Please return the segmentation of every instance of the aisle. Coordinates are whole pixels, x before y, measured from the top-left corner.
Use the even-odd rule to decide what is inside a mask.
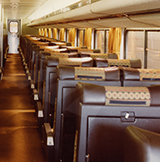
[[[29,96],[29,91],[27,85],[27,80],[22,66],[21,59],[19,54],[8,54],[7,61],[4,70],[4,75],[2,81],[0,81],[0,161],[7,162],[46,162],[46,159],[43,148],[38,131],[38,128],[33,105],[31,104],[31,100]]]

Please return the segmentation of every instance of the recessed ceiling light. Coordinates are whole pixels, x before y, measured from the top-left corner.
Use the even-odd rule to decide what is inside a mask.
[[[13,10],[17,10],[19,6],[19,4],[17,3],[12,3],[11,6],[12,11]]]
[[[10,2],[17,3],[15,2],[20,2],[20,0],[10,0]]]

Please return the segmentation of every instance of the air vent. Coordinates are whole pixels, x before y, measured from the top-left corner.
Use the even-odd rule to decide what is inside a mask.
[[[63,13],[64,12],[65,12],[76,9],[80,7],[82,7],[90,4],[93,3],[100,1],[101,0],[86,0],[84,1],[78,2],[66,7],[53,12],[47,15],[42,17],[41,19],[51,18],[50,17]],[[47,1],[49,0],[45,0],[43,1]],[[36,21],[38,20],[33,20]]]
[[[76,3],[70,6],[70,10],[71,10],[75,9],[79,7],[79,4],[78,6],[79,3]]]
[[[10,0],[11,3],[16,3],[20,2],[20,0]]]
[[[94,3],[99,1],[101,0],[91,0],[91,3]]]

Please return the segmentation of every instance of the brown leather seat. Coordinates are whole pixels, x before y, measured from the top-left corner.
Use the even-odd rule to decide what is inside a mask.
[[[159,133],[160,133],[160,101],[157,96],[159,96],[160,90],[160,86],[131,88],[125,87],[113,87],[103,86],[86,83],[79,82],[76,86],[76,94],[79,98],[79,104],[76,108],[77,118],[75,148],[76,152],[75,156],[76,162],[84,162],[88,160],[92,162],[103,161],[109,161],[120,162],[124,161],[124,146],[125,138],[124,136],[126,127],[131,125]],[[137,94],[135,98],[131,95],[133,94]],[[125,97],[122,97],[122,94],[125,94]],[[147,96],[141,98],[144,94]],[[132,97],[134,98],[131,100]]]
[[[93,59],[95,60],[95,66],[98,67],[112,67],[110,66],[125,67],[140,68],[141,68],[141,60],[139,59],[121,59],[123,60],[117,59],[110,59],[98,58]]]
[[[53,123],[52,121],[53,107],[50,112],[49,106],[54,107],[55,101],[56,90],[57,80],[56,67],[60,64],[62,64],[68,66],[85,66],[89,67],[93,65],[93,61],[92,58],[84,58],[86,59],[80,58],[61,58],[61,56],[54,57],[47,55],[40,54],[40,62],[39,77],[38,86],[39,84],[38,91],[39,92],[38,94],[39,100],[36,105],[37,105],[38,119],[41,127],[44,122],[48,122]],[[64,54],[68,56],[67,57],[76,55],[76,53],[73,54]],[[51,117],[50,115],[51,113]]]
[[[159,162],[160,158],[160,134],[150,131],[133,126],[128,126],[125,131],[124,150],[124,162]]]
[[[56,151],[55,158],[55,162],[59,157],[57,156],[60,152],[60,158],[63,159],[69,159],[66,161],[72,161],[73,155],[73,146],[74,142],[75,126],[76,123],[75,118],[75,112],[76,102],[75,93],[75,89],[77,82],[81,80],[81,81],[101,85],[108,85],[121,86],[119,68],[115,67],[108,68],[84,67],[76,67],[58,66],[57,71],[58,84],[57,85],[57,94],[55,95],[57,103],[56,110],[55,133],[55,153]],[[52,95],[52,99],[52,100],[56,100],[53,97]],[[56,91],[54,90],[55,91],[51,93],[53,94]],[[71,149],[66,149],[69,147]],[[62,143],[60,142],[63,141]]]
[[[158,69],[139,69],[124,67],[122,67],[121,70],[121,75],[123,86],[147,86],[156,85],[160,84],[160,70]]]
[[[79,52],[80,57],[88,57],[97,58],[101,58],[106,59],[104,58],[109,59],[117,59],[118,58],[117,54],[111,53],[106,54],[108,53],[100,53],[86,52]]]

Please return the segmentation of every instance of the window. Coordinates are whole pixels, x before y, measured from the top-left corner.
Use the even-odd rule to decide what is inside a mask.
[[[53,32],[51,28],[49,28],[48,35],[49,38],[52,38],[53,37],[53,33],[51,32]]]
[[[147,56],[148,56],[147,59],[147,68],[150,69],[159,69],[160,67],[160,31],[154,31],[152,32],[148,32],[148,41]]]
[[[96,31],[96,49],[100,49],[102,54],[103,52],[104,54],[104,33],[106,32],[102,31]]]
[[[106,49],[105,53],[108,53],[108,40],[109,34],[109,30],[107,30],[105,34],[106,43],[105,46],[105,51]]]
[[[95,48],[102,50],[101,51],[101,53],[108,53],[108,42],[109,30],[97,30],[96,33],[96,38],[95,42],[96,40]]]
[[[78,47],[82,47],[84,43],[84,30],[79,30],[78,33]]]
[[[18,22],[11,21],[9,26],[10,32],[11,33],[13,34],[16,33],[14,34],[18,33]]]
[[[144,67],[144,63],[143,65],[144,61],[144,32],[142,31],[127,31],[126,38],[126,59],[131,59],[138,58],[140,59],[142,63],[142,67]]]

